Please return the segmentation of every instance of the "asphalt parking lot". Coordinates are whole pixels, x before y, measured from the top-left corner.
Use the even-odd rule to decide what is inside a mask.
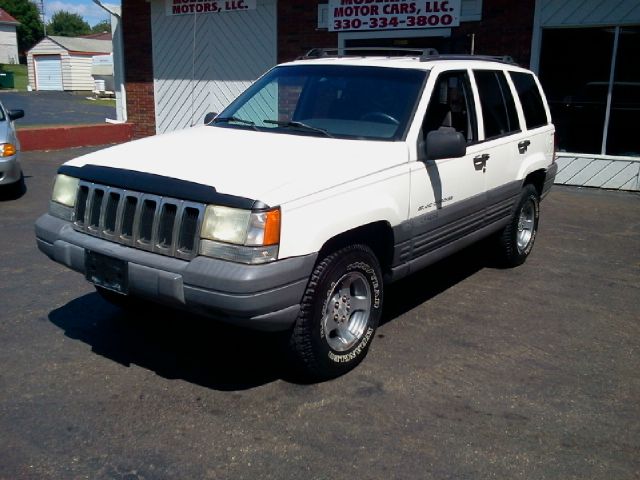
[[[28,190],[21,199],[0,201],[0,296],[4,302],[0,312],[0,479],[439,479],[640,479],[640,196],[636,194],[556,187],[542,205],[540,231],[534,251],[525,266],[512,270],[495,269],[480,245],[388,288],[383,323],[365,361],[353,373],[323,384],[303,385],[291,378],[277,339],[222,326],[174,312],[152,309],[138,317],[130,316],[104,302],[83,279],[37,252],[32,223],[47,207],[53,175],[60,162],[86,151],[82,149],[23,155]]]
[[[16,122],[17,128],[31,126],[87,124],[104,123],[106,118],[116,119],[116,111],[115,107],[93,103],[85,98],[91,96],[90,92],[79,93],[50,91],[34,91],[30,92],[0,92],[0,99],[7,109],[21,109],[25,111],[25,117]]]

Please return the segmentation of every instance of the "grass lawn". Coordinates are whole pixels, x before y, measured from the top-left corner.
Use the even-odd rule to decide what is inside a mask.
[[[19,64],[2,64],[0,67],[0,71],[5,72],[12,72],[14,75],[14,88],[19,91],[26,91],[28,82],[27,66]]]
[[[116,102],[115,98],[102,98],[94,100],[85,99],[81,102],[89,104],[105,106],[114,107],[116,106]]]

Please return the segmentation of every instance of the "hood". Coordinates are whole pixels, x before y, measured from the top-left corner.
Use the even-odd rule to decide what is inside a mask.
[[[391,167],[408,160],[407,146],[402,142],[387,142],[343,139],[262,132],[202,125],[197,127],[147,138],[115,146],[76,158],[64,165],[79,167],[93,165],[144,172],[189,181],[214,187],[217,192],[261,201],[273,207]]]

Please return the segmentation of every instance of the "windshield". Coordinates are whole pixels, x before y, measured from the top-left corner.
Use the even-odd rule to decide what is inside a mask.
[[[421,70],[360,66],[294,65],[276,67],[255,83],[219,115],[211,124],[219,127],[251,129],[270,132],[346,138],[386,140],[397,140],[402,139],[415,109],[427,72]]]

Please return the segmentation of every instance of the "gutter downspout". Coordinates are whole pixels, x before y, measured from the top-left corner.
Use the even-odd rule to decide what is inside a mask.
[[[124,79],[124,56],[122,30],[122,20],[120,7],[107,7],[99,0],[92,1],[111,15],[111,27],[113,38],[114,76],[114,81],[116,88],[116,108],[117,120],[105,119],[109,123],[123,123],[127,122],[127,114],[126,93]]]

